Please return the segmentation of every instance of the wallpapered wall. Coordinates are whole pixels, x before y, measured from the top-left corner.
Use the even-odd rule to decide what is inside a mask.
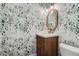
[[[36,34],[35,34],[37,29],[39,30],[43,30],[43,18],[42,16],[44,15],[41,15],[41,11],[46,8],[47,8],[51,5],[53,4],[30,4],[26,3],[28,4],[0,4],[0,55],[6,55],[4,56],[8,55],[15,56],[20,55],[18,56],[22,55],[20,56],[25,55],[23,56],[27,55],[31,55],[35,53],[36,53]],[[59,38],[61,42],[69,44],[76,47],[79,47],[79,36],[78,38],[79,32],[79,25],[78,27],[79,21],[79,4],[56,4],[59,5],[61,9],[59,11],[58,9],[59,15],[59,25],[56,31],[59,34],[60,38]]]
[[[59,26],[58,30],[60,38],[60,41],[64,43],[68,44],[75,47],[79,48],[79,4],[75,4],[71,3],[72,4],[57,4],[60,6],[61,10],[59,12]]]
[[[42,7],[38,4],[0,4],[0,55],[30,55],[36,52],[36,34],[35,36],[36,29],[42,30],[43,25],[42,18],[40,11],[40,9],[43,9],[39,7]]]

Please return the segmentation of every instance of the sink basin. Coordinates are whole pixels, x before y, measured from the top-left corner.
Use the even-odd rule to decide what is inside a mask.
[[[57,34],[53,33],[49,33],[46,31],[37,31],[36,34],[40,36],[45,37],[45,38],[58,36]]]

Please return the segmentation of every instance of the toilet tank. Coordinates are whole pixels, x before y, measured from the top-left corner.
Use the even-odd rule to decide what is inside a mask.
[[[60,52],[61,56],[79,56],[79,48],[74,47],[63,43],[61,43],[59,44]]]

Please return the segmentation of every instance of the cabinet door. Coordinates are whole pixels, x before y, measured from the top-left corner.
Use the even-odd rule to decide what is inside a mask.
[[[58,55],[58,37],[53,37],[45,38],[38,36],[37,37],[37,55],[40,56],[54,56]]]
[[[45,50],[43,51],[45,51],[45,55],[48,56],[54,56],[58,55],[58,42],[57,37],[53,37],[45,39],[45,47],[44,45]]]
[[[44,51],[44,39],[38,36],[37,37],[37,56],[43,56],[45,52]]]

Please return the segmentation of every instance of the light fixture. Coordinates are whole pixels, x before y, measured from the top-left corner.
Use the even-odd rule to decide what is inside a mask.
[[[45,10],[41,10],[43,11],[40,13],[44,14],[45,12]]]
[[[55,6],[50,6],[50,9],[53,9],[54,7]]]
[[[53,10],[52,9],[51,14],[53,14]]]
[[[47,12],[50,10],[46,9],[46,13]]]

